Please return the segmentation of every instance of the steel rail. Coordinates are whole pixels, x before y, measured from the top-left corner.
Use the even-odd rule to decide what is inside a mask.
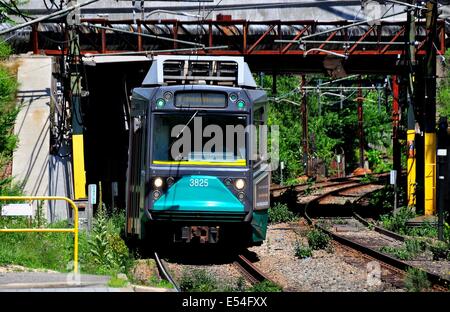
[[[249,260],[243,254],[239,254],[236,259],[235,264],[238,268],[252,284],[254,284],[265,281],[270,281],[273,283],[270,279],[262,272]]]
[[[369,184],[362,184],[357,186],[351,186],[328,192],[319,196],[307,203],[304,209],[304,214],[305,218],[310,225],[322,231],[330,236],[335,241],[341,244],[363,253],[383,263],[401,270],[405,271],[411,268],[419,269],[424,272],[431,283],[437,285],[444,287],[448,287],[450,285],[450,281],[436,274],[409,264],[403,261],[378,251],[374,249],[346,238],[342,236],[338,235],[322,226],[314,223],[313,219],[308,214],[308,208],[314,203],[328,196],[331,196],[344,190],[347,190],[353,188],[361,187]],[[366,196],[368,194],[365,194],[360,197]]]
[[[169,282],[174,288],[177,292],[181,292],[181,290],[180,288],[173,279],[171,275],[169,273],[167,269],[161,260],[157,252],[154,252],[154,255],[156,263],[158,267],[158,269],[163,278]]]

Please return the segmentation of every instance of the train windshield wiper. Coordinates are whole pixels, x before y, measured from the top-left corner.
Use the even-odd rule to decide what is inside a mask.
[[[171,144],[168,149],[169,152],[171,150],[173,145],[181,135],[184,131],[189,125],[195,117],[199,111],[200,110],[196,110],[193,115],[192,115],[188,121],[183,127],[177,135],[176,137]],[[181,154],[176,157],[178,158]]]
[[[189,120],[184,126],[178,134],[175,139],[178,139],[180,136],[189,125],[194,118],[196,116],[199,111],[200,110],[196,110],[192,116],[191,116]]]

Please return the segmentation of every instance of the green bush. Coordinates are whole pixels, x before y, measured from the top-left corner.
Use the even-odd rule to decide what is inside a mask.
[[[312,229],[314,230],[309,231],[307,235],[307,238],[309,246],[312,250],[326,249],[328,247],[331,240],[330,236],[322,231],[317,229]]]
[[[276,223],[289,222],[297,220],[297,218],[295,214],[291,211],[289,209],[287,205],[283,203],[276,203],[273,207],[269,208],[268,213],[268,218],[270,223]]]
[[[383,227],[391,231],[397,232],[401,234],[407,234],[408,230],[406,224],[408,220],[415,217],[415,213],[410,208],[406,207],[401,207],[396,214],[391,213],[389,214],[383,215],[380,217],[381,221]]]
[[[85,266],[87,270],[94,270],[95,273],[112,274],[119,272],[126,272],[132,265],[131,256],[125,243],[118,232],[121,231],[114,226],[114,218],[108,218],[103,206],[100,201],[92,233],[88,240],[87,244],[89,249],[87,251]]]
[[[428,280],[425,272],[419,269],[415,268],[412,268],[408,269],[406,274],[404,284],[405,282],[405,288],[410,292],[420,292],[430,288],[431,284]]]
[[[173,285],[168,281],[164,279],[160,279],[160,278],[156,276],[151,276],[148,281],[148,285],[153,287],[164,288],[172,289],[173,287]]]
[[[282,288],[278,285],[270,281],[266,280],[262,281],[264,282],[260,282],[252,286],[249,291],[254,292],[281,292],[282,290]]]
[[[450,260],[450,246],[445,242],[438,241],[438,242],[432,244],[428,246],[433,255],[433,260]]]
[[[180,288],[182,291],[199,292],[207,292],[218,291],[218,285],[219,283],[217,279],[207,271],[200,269],[194,269],[192,270],[183,272],[180,283]]]
[[[392,164],[388,163],[387,163],[383,160],[382,155],[380,151],[373,149],[369,149],[366,153],[370,168],[372,168],[373,173],[379,173],[386,172],[392,169]]]
[[[0,41],[0,60],[4,60],[8,58],[11,54],[12,53],[12,49],[10,45],[3,41]]]
[[[110,287],[117,288],[122,288],[128,285],[128,281],[124,279],[118,278],[117,276],[113,276],[108,282],[108,286]]]
[[[302,259],[307,258],[312,256],[312,250],[309,246],[305,246],[302,244],[298,242],[296,242],[295,250],[295,256],[300,259]]]
[[[422,241],[420,241],[415,239],[411,239],[406,241],[404,246],[400,247],[384,246],[380,248],[380,251],[385,253],[390,254],[397,258],[401,260],[409,260],[413,259],[422,252],[426,250],[426,244]]]

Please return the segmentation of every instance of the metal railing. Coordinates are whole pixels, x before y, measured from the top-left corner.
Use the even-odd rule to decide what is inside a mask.
[[[79,225],[78,208],[74,202],[70,199],[65,197],[51,196],[0,196],[0,201],[24,201],[45,200],[49,201],[51,200],[55,201],[56,200],[66,201],[70,205],[74,212],[74,223],[73,228],[24,228],[0,229],[0,233],[3,232],[10,232],[8,233],[17,232],[63,232],[74,233],[74,262],[73,266],[74,270],[74,273],[78,273],[78,239]]]

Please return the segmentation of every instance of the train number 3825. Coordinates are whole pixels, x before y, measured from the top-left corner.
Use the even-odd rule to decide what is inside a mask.
[[[192,187],[207,187],[208,185],[208,179],[204,178],[205,179],[199,178],[191,178],[189,181],[189,186]]]

